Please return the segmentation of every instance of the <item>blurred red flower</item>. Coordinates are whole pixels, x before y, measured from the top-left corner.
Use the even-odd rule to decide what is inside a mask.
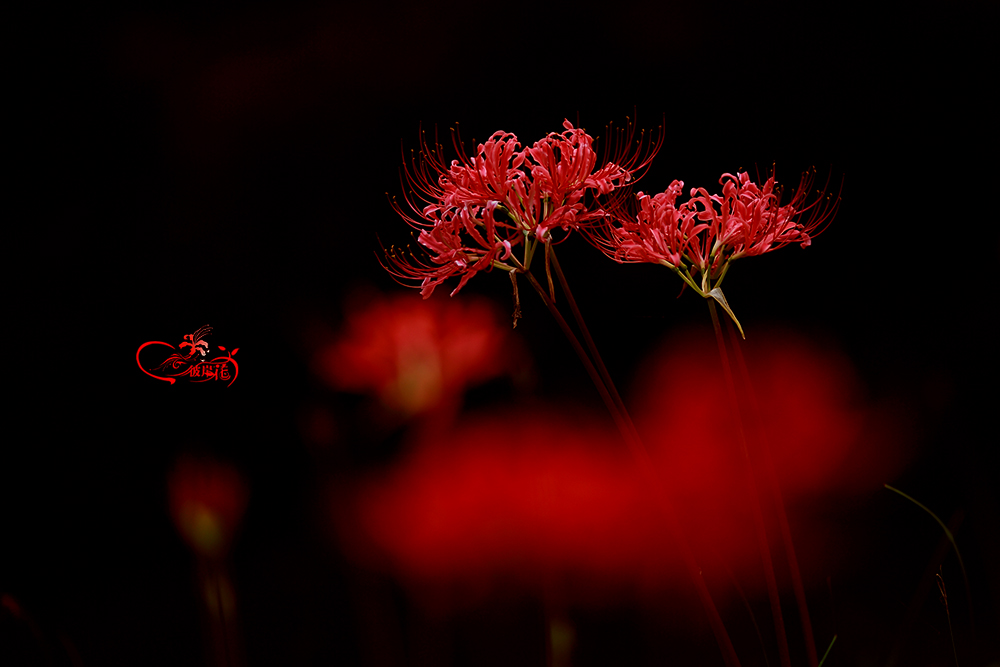
[[[585,416],[574,418],[552,412],[519,413],[469,419],[437,442],[420,444],[393,470],[367,480],[339,507],[340,535],[347,552],[366,565],[380,564],[414,584],[466,584],[471,591],[484,590],[502,584],[532,587],[554,581],[572,583],[573,592],[585,596],[607,586],[640,588],[670,581],[680,569],[658,511],[616,436]]]
[[[224,556],[228,551],[248,501],[248,484],[233,465],[212,459],[181,456],[168,477],[169,505],[171,517],[178,531],[195,552],[202,556],[216,558]]]
[[[766,475],[764,446],[770,453],[797,544],[802,554],[817,554],[802,559],[802,563],[823,564],[840,531],[825,522],[832,506],[857,493],[874,493],[901,466],[900,434],[891,427],[887,413],[867,401],[852,363],[839,351],[786,331],[762,330],[742,344],[753,392],[747,392],[740,371],[735,371],[749,450],[761,489]],[[696,545],[726,556],[738,573],[740,563],[756,567],[755,547],[739,437],[728,407],[722,366],[711,329],[685,332],[670,339],[644,368],[637,384],[635,414],[637,425],[675,496],[680,511]],[[768,530],[772,539],[778,540],[777,525]]]
[[[320,350],[313,360],[314,372],[337,390],[376,395],[383,405],[408,417],[439,407],[452,407],[468,387],[523,368],[528,362],[515,335],[501,324],[500,316],[489,302],[475,299],[461,301],[441,300],[413,301],[405,293],[366,300],[349,311],[340,337]]]
[[[850,362],[837,352],[787,332],[763,331],[752,340],[742,344],[763,426],[784,492],[790,501],[803,496],[818,496],[841,487],[850,468],[843,466],[860,442],[868,411],[862,400],[860,384]],[[719,470],[714,458],[733,461],[733,471],[741,471],[738,435],[729,415],[722,368],[714,340],[710,331],[684,333],[668,343],[644,370],[635,415],[650,446],[668,461],[667,470],[677,471],[676,485],[701,493],[715,493],[719,490],[698,490],[704,480],[684,472],[694,466]],[[747,429],[753,434],[752,414],[745,414]],[[747,396],[744,407],[751,405]]]
[[[615,436],[587,417],[521,410],[514,414],[469,419],[436,440],[419,444],[392,470],[370,477],[339,502],[339,533],[347,552],[366,565],[376,564],[416,584],[455,585],[479,592],[511,584],[534,587],[558,583],[572,599],[588,599],[626,590],[645,595],[688,584],[682,562],[654,498]],[[738,437],[730,419],[720,363],[710,331],[680,336],[649,362],[638,387],[636,417],[664,486],[672,496],[697,558],[722,595],[737,595],[726,570],[733,573],[746,591],[759,592],[763,586]],[[841,354],[793,335],[774,332],[746,350],[763,424],[799,545],[811,567],[820,569],[839,532],[824,520],[823,503],[862,491],[874,491],[899,462],[891,442],[871,442],[880,416],[862,401],[858,380]],[[761,463],[759,437],[750,446],[756,464]],[[780,535],[775,525],[768,533],[776,542]]]

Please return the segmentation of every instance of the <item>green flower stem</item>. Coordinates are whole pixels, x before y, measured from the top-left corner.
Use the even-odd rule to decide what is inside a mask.
[[[677,267],[665,261],[659,262],[673,271],[690,287],[698,294],[704,298],[708,298],[707,294],[700,289],[697,285],[690,277],[687,273],[682,271]]]
[[[757,537],[758,545],[764,568],[764,572],[778,644],[781,667],[791,667],[790,655],[773,565],[765,529],[759,495],[750,459],[745,432],[740,414],[735,385],[714,301],[708,300],[709,307],[725,375],[731,414],[739,432],[739,439],[745,467],[745,475]]]
[[[525,238],[524,267],[524,271],[530,268],[531,259],[532,259],[536,245],[536,241],[532,238],[528,237],[526,233]]]
[[[721,284],[729,269],[732,260],[731,259],[725,263],[722,270],[717,278],[715,283],[714,288],[721,288]]]
[[[829,645],[822,658],[819,662],[818,667],[822,667],[831,650],[838,636],[835,634],[832,639]]]
[[[555,293],[551,270],[551,261],[554,257],[554,250],[550,242],[543,242],[545,247],[545,269],[548,285],[550,297],[553,303],[555,303]],[[609,388],[610,387],[613,394],[615,393],[613,386],[608,383]],[[602,366],[599,358],[597,358],[598,366]],[[605,381],[607,384],[607,380],[605,377]]]

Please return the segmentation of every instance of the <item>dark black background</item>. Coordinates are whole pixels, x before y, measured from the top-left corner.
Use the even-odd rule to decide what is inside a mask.
[[[596,134],[629,116],[650,129],[665,120],[666,139],[645,186],[660,189],[674,178],[711,186],[722,171],[776,165],[787,181],[810,165],[845,176],[842,207],[830,229],[805,250],[793,248],[735,266],[726,293],[747,328],[777,322],[828,336],[849,352],[875,400],[896,405],[907,426],[914,462],[896,483],[946,518],[965,512],[959,536],[970,571],[979,638],[959,628],[962,665],[997,661],[998,547],[994,411],[996,218],[995,130],[987,105],[997,53],[989,44],[996,16],[986,2],[950,7],[918,2],[898,11],[840,4],[610,3],[606,5],[309,3],[295,2],[46,11],[12,18],[13,109],[8,245],[9,425],[0,461],[0,587],[36,616],[48,637],[68,636],[86,665],[180,665],[203,660],[192,559],[174,532],[165,509],[165,473],[178,451],[205,451],[235,461],[252,480],[252,500],[234,558],[249,664],[368,664],[356,602],[367,590],[322,532],[324,473],[373,465],[369,454],[351,450],[320,466],[303,443],[296,423],[304,406],[331,400],[308,373],[307,358],[315,333],[336,328],[344,296],[360,288],[394,289],[374,254],[379,242],[408,239],[384,193],[399,193],[400,144],[415,148],[419,124],[444,131],[458,120],[467,140],[505,128],[529,143],[569,119]],[[854,515],[857,549],[869,559],[838,591],[840,639],[830,664],[882,664],[889,658],[913,589],[940,536],[928,518],[894,497],[876,495]],[[617,267],[576,238],[559,251],[614,374],[627,379],[648,347],[674,326],[704,317],[704,306],[654,266]],[[147,339],[173,340],[207,322],[215,328],[214,343],[240,348],[241,377],[228,391],[161,386],[136,371],[133,351]],[[577,363],[540,305],[527,302],[520,330],[535,351],[541,396],[596,402]],[[580,640],[579,665],[671,656],[671,643],[627,636],[628,609],[579,623],[601,640]],[[530,664],[544,659],[530,635],[536,619],[504,624],[484,617],[453,621],[454,643],[511,644],[512,659]],[[951,649],[939,626],[923,621],[906,641],[912,664],[944,664]],[[509,283],[481,274],[466,288],[509,307]],[[473,651],[458,648],[455,663],[483,664]]]

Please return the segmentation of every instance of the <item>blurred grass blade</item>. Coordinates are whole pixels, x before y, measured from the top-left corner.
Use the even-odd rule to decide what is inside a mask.
[[[824,653],[818,664],[818,667],[822,667],[833,646],[833,645],[837,638],[837,635],[835,634],[832,639],[827,649]]]
[[[894,492],[913,503],[923,510],[934,519],[944,532],[954,549],[959,563],[963,578],[966,594],[969,600],[970,624],[974,625],[972,617],[971,592],[963,560],[953,534],[943,521],[933,512],[927,507],[906,493],[887,484],[883,484],[885,488]]]

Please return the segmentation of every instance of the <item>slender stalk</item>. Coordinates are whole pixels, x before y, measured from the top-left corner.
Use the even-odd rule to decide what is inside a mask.
[[[939,572],[935,575],[941,597],[942,605],[943,603],[948,623],[949,631],[956,667],[959,667],[957,652],[957,648],[955,643],[949,608],[946,588],[941,571],[941,567],[939,565]]]
[[[634,437],[639,440],[638,433],[601,357],[594,341],[587,327],[556,256],[554,247],[551,252],[551,262],[576,322],[579,327],[585,343],[593,358],[596,367],[616,404],[623,415]]]
[[[753,626],[757,635],[761,648],[765,663],[765,667],[770,667],[770,662],[768,657],[765,643],[761,632],[752,608],[746,596],[735,575],[728,566],[724,566],[726,570],[731,582],[739,595],[750,617]]]
[[[524,274],[550,311],[583,364],[623,437],[633,451],[639,444],[635,442],[631,431],[628,427],[617,405],[609,393],[600,375],[588,356],[574,333],[545,290],[531,272],[525,272]]]
[[[932,589],[932,584],[951,548],[949,541],[946,536],[942,536],[934,552],[931,556],[917,585],[899,628],[892,651],[885,663],[887,667],[893,667],[898,664],[908,645],[907,638],[910,634]],[[964,512],[958,510],[950,519],[947,525],[949,532],[956,533],[964,518]]]
[[[738,338],[731,322],[727,322],[731,342],[744,385],[748,393],[752,411],[756,419],[768,482],[778,517],[784,548],[788,562],[805,642],[809,667],[818,667],[818,660],[813,631],[800,570],[792,538],[790,527],[779,484],[774,463],[761,421],[759,406],[752,388],[748,371]]]
[[[225,610],[225,603],[222,588],[222,577],[217,571],[215,574],[215,592],[217,596],[217,600],[219,617],[218,621],[221,632],[222,641],[225,660],[225,665],[229,667],[232,663],[230,654],[229,639],[227,631],[227,620]]]
[[[943,530],[946,537],[953,547],[957,557],[963,577],[964,584],[969,607],[970,627],[974,629],[975,625],[974,620],[971,594],[971,590],[963,560],[953,533],[948,527],[934,512],[911,496],[887,484],[883,484],[885,488],[894,492],[913,503],[930,515]]]
[[[586,358],[578,341],[553,303],[548,300],[540,284],[529,273],[529,278],[567,335],[591,376],[598,388],[607,405],[609,397],[615,406],[608,406],[613,415],[617,413],[621,418],[621,424],[616,420],[620,430],[624,426],[627,431],[622,433],[649,487],[653,490],[666,514],[670,529],[681,550],[681,554],[709,620],[710,625],[722,652],[724,660],[729,667],[738,667],[740,663],[730,638],[705,582],[703,573],[686,538],[679,520],[677,511],[655,472],[652,460],[606,368],[581,314],[553,249],[551,253],[551,262],[578,325],[595,363]],[[591,369],[597,372],[599,379],[595,379]]]
[[[782,667],[791,667],[788,645],[774,569],[765,529],[759,495],[749,455],[745,433],[739,408],[735,386],[714,301],[708,300],[709,307],[725,375],[729,398],[731,412],[738,429],[741,449],[745,466],[746,479],[757,536],[758,545],[762,561],[775,628],[778,640],[779,655]]]
[[[554,250],[552,247],[551,243],[545,243],[545,268],[550,297],[553,303],[555,303],[555,294],[551,271],[550,264],[550,259],[554,254]]]
[[[835,634],[832,639],[829,645],[821,659],[820,659],[818,667],[822,667],[832,648],[838,636]]]

